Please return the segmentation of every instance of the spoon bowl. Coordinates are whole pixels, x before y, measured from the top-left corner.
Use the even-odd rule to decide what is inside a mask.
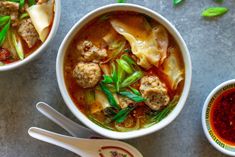
[[[86,139],[67,136],[59,134],[53,132],[38,128],[34,127],[31,127],[28,131],[29,135],[34,138],[48,143],[53,144],[71,151],[83,157],[113,157],[118,155],[122,157],[143,157],[143,156],[137,149],[130,145],[126,143],[120,141],[105,139]]]
[[[93,131],[85,127],[80,125],[69,119],[60,113],[50,106],[44,102],[38,102],[36,105],[37,110],[49,119],[64,129],[71,135],[75,137],[88,138],[100,137],[100,138],[102,137]]]

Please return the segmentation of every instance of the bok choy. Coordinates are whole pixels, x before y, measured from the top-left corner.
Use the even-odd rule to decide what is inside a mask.
[[[23,48],[22,43],[19,37],[17,37],[15,33],[12,33],[12,37],[13,43],[15,47],[17,53],[20,59],[23,60],[24,58],[24,52]]]

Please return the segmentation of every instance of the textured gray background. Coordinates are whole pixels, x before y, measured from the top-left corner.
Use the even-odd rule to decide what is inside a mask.
[[[218,84],[229,79],[233,79],[235,74],[235,54],[234,50],[235,40],[235,0],[227,0],[223,5],[230,7],[230,12],[223,17],[207,20],[200,17],[200,13],[202,9],[209,6],[218,5],[211,0],[196,1],[194,0],[187,0],[181,5],[177,7],[172,6],[171,0],[129,0],[128,2],[142,5],[152,9],[160,13],[175,25],[185,40],[190,51],[193,65],[193,78],[191,91],[187,102],[183,110],[176,120],[167,127],[151,135],[127,141],[137,147],[143,153],[145,157],[197,157],[222,157],[223,155],[214,149],[208,142],[203,133],[201,125],[201,112],[204,100],[210,91]],[[36,126],[40,127],[61,133],[65,133],[63,130],[44,117],[36,111],[35,106],[36,102],[40,101],[44,101],[50,104],[64,114],[74,120],[76,120],[70,112],[65,106],[60,94],[56,81],[55,66],[57,51],[62,40],[65,35],[75,22],[87,13],[92,10],[103,5],[116,2],[114,0],[62,0],[62,14],[60,26],[56,36],[48,50],[37,60],[19,69],[12,71],[0,74],[0,157],[75,157],[76,155],[60,148],[38,141],[29,137],[27,133],[28,128],[32,126]]]

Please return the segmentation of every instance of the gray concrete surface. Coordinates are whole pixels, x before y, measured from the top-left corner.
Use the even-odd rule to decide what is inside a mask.
[[[181,5],[177,7],[172,6],[171,0],[128,0],[128,2],[142,5],[152,9],[160,13],[173,23],[182,35],[186,42],[190,51],[193,65],[193,78],[191,91],[187,102],[183,110],[176,120],[167,127],[156,133],[140,138],[126,141],[137,147],[143,153],[145,157],[220,157],[224,156],[213,148],[208,142],[203,133],[201,123],[201,112],[204,100],[211,90],[220,83],[229,79],[233,79],[235,75],[235,46],[235,0],[226,1],[223,5],[230,8],[230,12],[222,17],[209,20],[200,17],[200,12],[204,7],[221,5],[209,0],[198,1],[192,0],[187,0]],[[35,103],[39,101],[45,101],[64,114],[76,121],[76,119],[65,106],[60,94],[56,81],[55,66],[57,51],[62,40],[65,35],[75,22],[90,11],[98,7],[115,2],[115,0],[62,0],[62,14],[60,26],[57,35],[46,52],[37,60],[19,69],[12,71],[0,74],[0,157],[73,157],[77,156],[68,151],[30,138],[27,133],[28,128],[32,126],[36,126],[51,130],[60,133],[66,132],[57,126],[37,112],[35,108]]]

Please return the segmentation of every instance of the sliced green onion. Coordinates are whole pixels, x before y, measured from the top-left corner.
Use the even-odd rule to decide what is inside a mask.
[[[125,60],[121,59],[118,59],[116,60],[118,64],[123,70],[129,74],[132,74],[133,73],[133,69],[132,68]]]
[[[121,58],[127,62],[128,64],[133,65],[138,65],[136,63],[132,58],[125,54],[124,56],[123,54]]]
[[[11,2],[19,3],[19,8],[22,9],[23,5],[24,7],[25,1],[26,0],[7,0]]]
[[[17,38],[15,34],[13,32],[12,34],[12,38],[14,46],[18,55],[21,60],[25,59],[24,58],[24,52],[22,44],[19,38],[17,42]]]
[[[117,3],[125,3],[127,1],[125,0],[117,0]]]
[[[117,78],[119,83],[123,81],[125,77],[125,72],[119,65],[118,65],[117,69],[118,67]]]
[[[130,110],[129,110],[119,118],[115,121],[118,123],[121,123],[125,121],[125,120],[128,116],[128,115],[130,112]]]
[[[112,119],[112,121],[116,121],[117,123],[121,123],[126,119],[128,115],[134,108],[135,107],[129,107],[129,106],[119,111]]]
[[[103,78],[102,82],[106,84],[113,83],[113,81],[112,77],[111,77],[107,75],[103,75],[104,80]]]
[[[21,20],[30,16],[29,15],[26,11],[25,13],[21,14],[20,19]]]
[[[120,85],[121,88],[127,87],[139,80],[143,75],[144,74],[140,71],[136,71],[138,72],[135,72],[124,80]]]
[[[141,93],[136,89],[130,86],[129,87],[134,94],[141,96]]]
[[[111,70],[112,68],[111,75],[114,82],[117,82],[117,71],[115,63],[111,63]]]
[[[37,4],[36,3],[36,1],[34,0],[28,0],[29,7],[30,6]]]
[[[176,5],[180,4],[183,0],[173,0],[173,4]]]
[[[113,62],[111,64],[112,70],[112,74],[111,75],[116,88],[116,91],[119,91],[119,82],[118,77],[116,64]]]
[[[2,44],[3,44],[6,37],[8,31],[10,27],[11,20],[9,19],[7,23],[3,28],[0,33],[0,46],[2,46]]]
[[[102,90],[105,94],[108,99],[109,102],[111,106],[112,106],[117,109],[121,109],[120,108],[117,103],[111,91],[102,83],[100,83],[100,86]]]
[[[117,92],[116,87],[112,84],[106,84],[106,86],[112,93],[116,93]]]
[[[20,9],[22,9],[25,3],[25,0],[19,0],[19,5]]]
[[[214,0],[215,2],[219,2],[220,3],[224,2],[224,0]]]
[[[211,17],[220,16],[228,12],[230,10],[228,8],[224,7],[209,7],[211,8],[207,8],[207,9],[203,11],[201,15],[205,17]]]
[[[145,100],[146,99],[141,96],[135,94],[128,91],[123,91],[125,92],[119,92],[120,95],[127,97],[132,100],[136,102],[144,102]]]
[[[0,27],[4,26],[10,19],[10,16],[0,16]]]

